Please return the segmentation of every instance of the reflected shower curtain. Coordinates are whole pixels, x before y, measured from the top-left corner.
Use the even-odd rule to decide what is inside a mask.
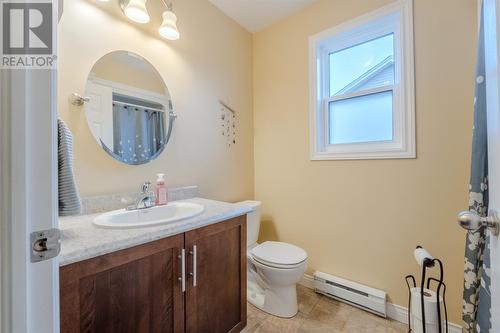
[[[114,129],[113,138],[114,145],[113,149],[113,153],[124,162],[131,164],[142,164],[156,157],[163,148],[165,137],[165,125],[164,112],[149,110],[146,108],[117,104],[113,104],[113,125]]]
[[[463,314],[464,328],[466,332],[489,332],[491,328],[491,317],[490,310],[491,306],[489,240],[488,232],[484,227],[479,230],[468,232],[466,237],[464,279]],[[469,210],[474,211],[481,216],[486,216],[488,212],[488,171],[486,93],[483,20],[481,17],[481,25],[479,38],[476,74],[476,83],[474,105],[474,122],[471,167],[471,173],[469,189]]]

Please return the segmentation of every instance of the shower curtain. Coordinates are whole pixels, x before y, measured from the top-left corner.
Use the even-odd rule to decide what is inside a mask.
[[[119,104],[114,104],[113,109],[113,122],[114,126],[113,141],[114,142],[113,153],[123,161],[130,164],[141,164],[146,162],[157,156],[158,153],[163,149],[165,137],[165,125],[164,112],[150,110],[146,108],[130,106]]]
[[[464,328],[466,332],[489,332],[491,328],[491,318],[490,309],[491,305],[489,240],[488,231],[484,228],[476,231],[467,232],[465,251],[464,285],[463,304],[463,314]],[[474,107],[474,123],[472,149],[471,172],[469,190],[469,209],[476,212],[481,216],[487,216],[488,210],[488,171],[487,138],[486,89],[483,20],[481,16],[481,21],[477,57],[476,80]]]

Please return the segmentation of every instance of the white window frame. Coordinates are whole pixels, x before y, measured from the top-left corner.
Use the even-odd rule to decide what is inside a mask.
[[[416,158],[415,119],[414,56],[413,45],[413,0],[399,0],[377,10],[309,37],[310,104],[310,160],[381,159]],[[329,54],[362,43],[385,36],[394,33],[394,65],[395,79],[394,84],[339,96],[330,96],[329,77]],[[338,144],[329,144],[329,102],[376,93],[384,91],[393,91],[393,141],[384,141]]]

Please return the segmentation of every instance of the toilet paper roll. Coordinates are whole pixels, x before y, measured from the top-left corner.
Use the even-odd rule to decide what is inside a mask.
[[[414,251],[414,255],[415,259],[420,266],[422,266],[426,258],[427,259],[431,260],[435,259],[429,254],[431,253],[428,252],[424,249],[420,247],[417,247]]]
[[[411,332],[414,333],[423,333],[423,325],[422,320],[421,320],[416,317],[412,317],[411,328],[412,328]],[[426,328],[426,333],[439,333],[439,328],[437,323],[427,323],[427,321],[425,326]]]
[[[425,318],[426,324],[439,324],[437,309],[437,295],[434,291],[424,288],[424,304]],[[411,315],[422,321],[422,316],[421,297],[420,288],[411,288]],[[440,304],[442,304],[442,297],[440,297]]]

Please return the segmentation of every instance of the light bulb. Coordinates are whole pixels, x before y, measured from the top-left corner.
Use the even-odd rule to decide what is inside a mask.
[[[176,21],[177,23],[177,18],[175,14],[170,10],[166,10],[162,15],[163,21],[161,25],[158,30],[161,36],[167,39],[172,40],[177,40],[180,38],[180,34],[177,28]]]
[[[125,15],[130,19],[135,22],[145,24],[143,23],[148,23],[150,21],[150,17],[147,10],[146,5],[146,1],[148,0],[130,0],[123,10]]]

